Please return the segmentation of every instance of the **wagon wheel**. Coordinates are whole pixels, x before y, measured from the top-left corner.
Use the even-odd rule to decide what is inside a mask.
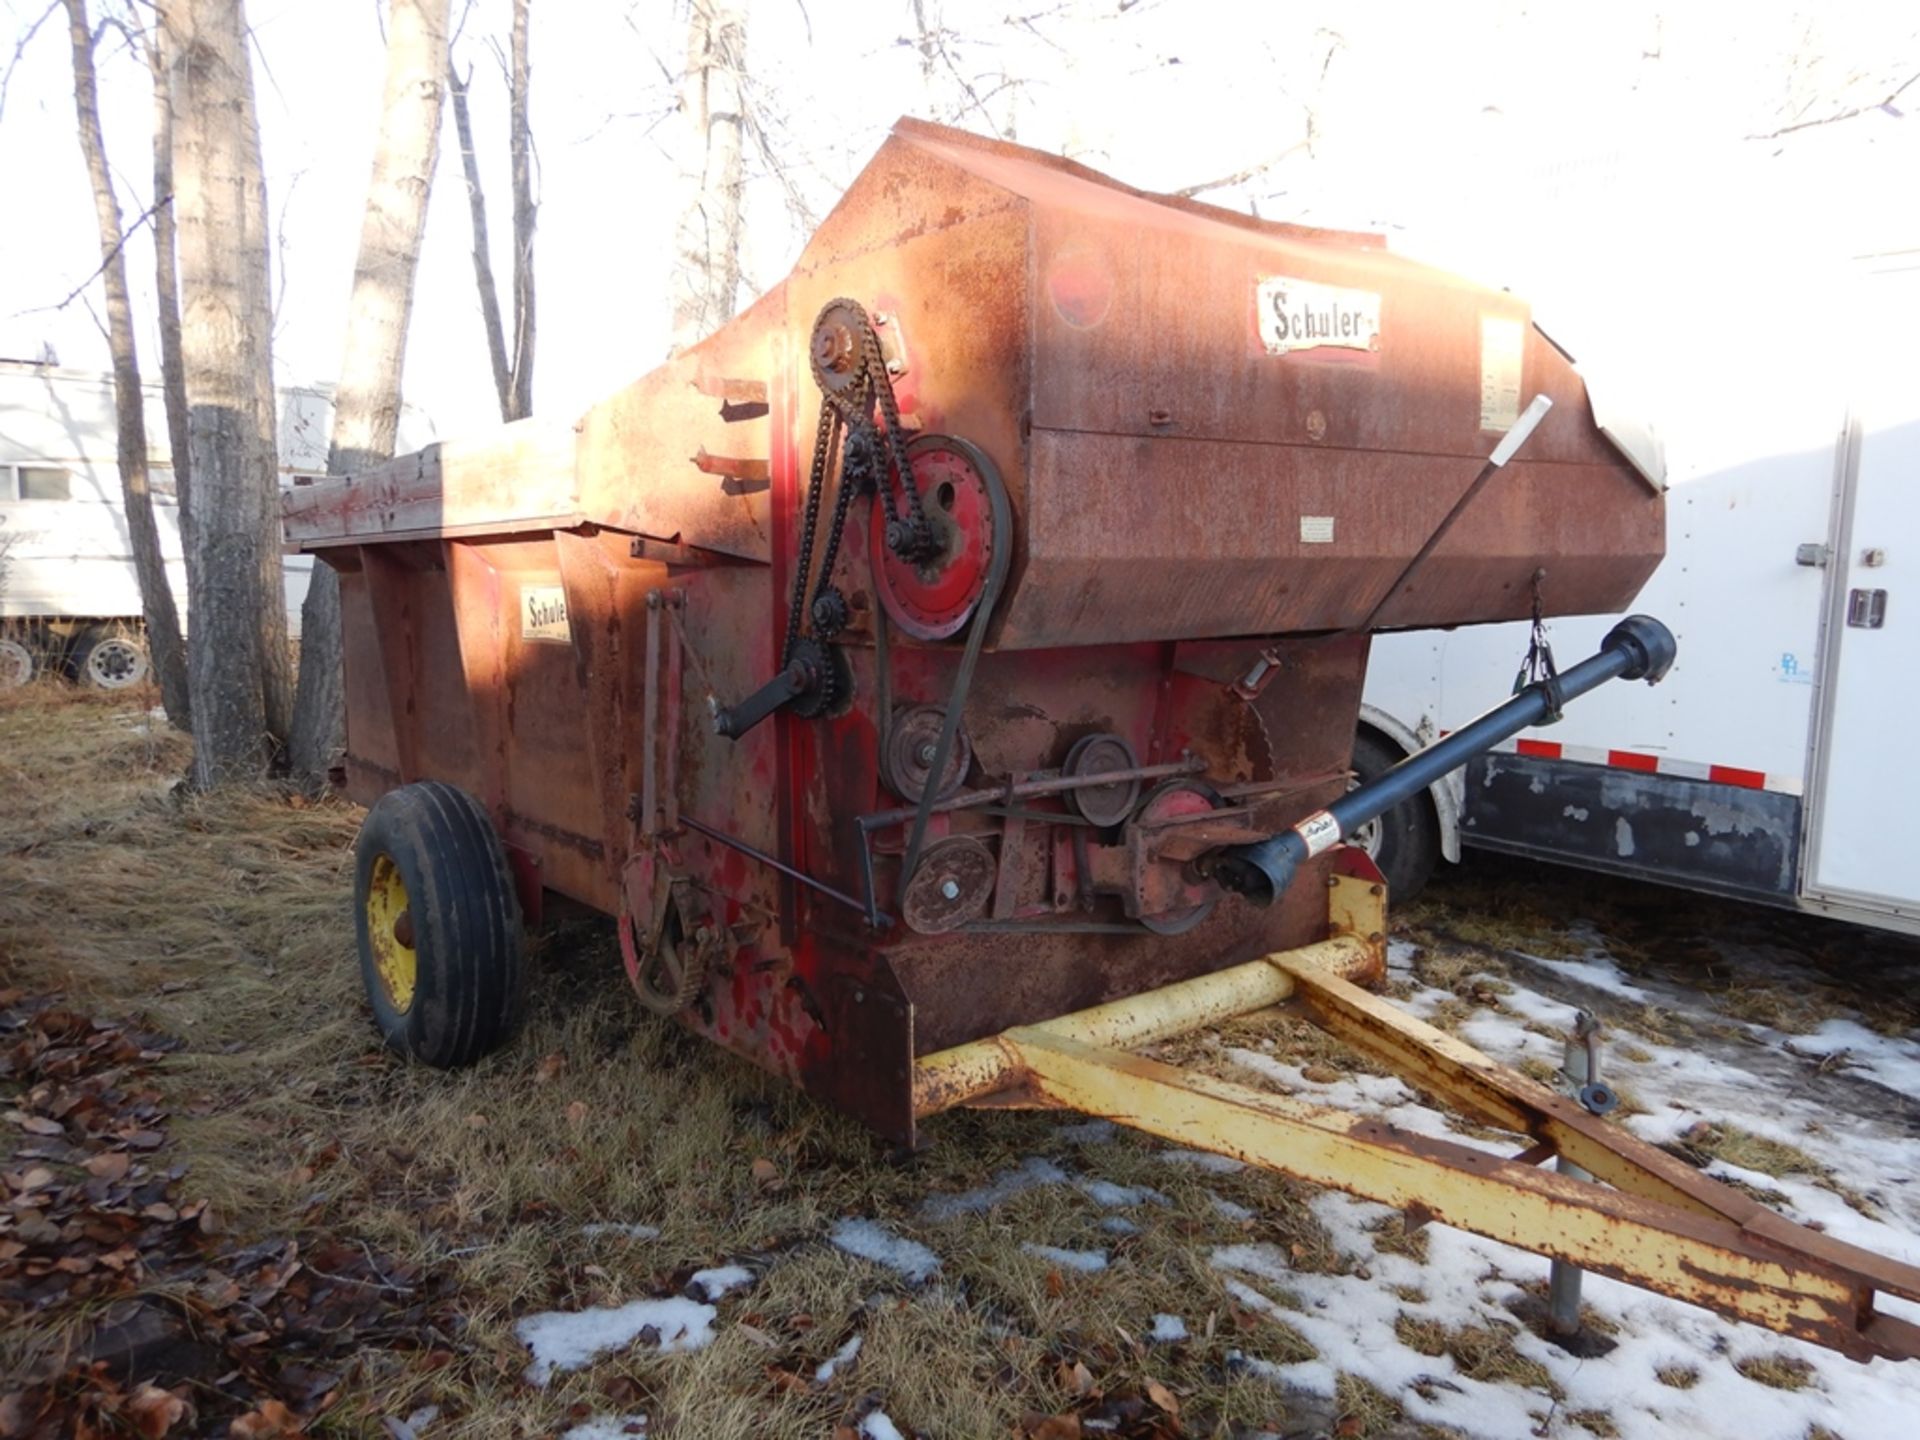
[[[443,1069],[470,1064],[499,1046],[512,1033],[520,1008],[524,944],[519,903],[503,849],[483,808],[467,793],[438,781],[403,786],[381,797],[364,821],[355,849],[356,931],[363,984],[382,1038],[397,1052]]]

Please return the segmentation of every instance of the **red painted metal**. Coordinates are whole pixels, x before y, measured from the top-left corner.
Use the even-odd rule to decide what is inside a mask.
[[[1210,843],[1306,816],[1344,790],[1373,609],[1389,627],[1523,617],[1542,564],[1548,614],[1616,610],[1630,600],[1663,551],[1663,501],[1597,433],[1573,368],[1528,323],[1523,302],[1392,256],[1376,238],[1279,225],[1134,191],[1066,161],[903,120],[783,280],[731,324],[566,426],[533,420],[292,494],[287,534],[341,573],[351,790],[362,801],[416,777],[448,780],[483,800],[527,881],[620,917],[636,961],[679,905],[716,939],[685,1023],[896,1137],[911,1138],[913,1056],[1320,938],[1328,927],[1324,878],[1354,859],[1329,851],[1269,910],[1223,895],[1190,930],[1160,935],[1142,924],[1212,898],[1190,861]],[[986,571],[985,505],[943,455],[915,465],[925,499],[953,481],[957,540],[943,555],[902,568],[885,548],[870,501],[854,504],[833,577],[852,614],[837,641],[851,692],[817,720],[784,711],[732,742],[713,734],[709,714],[754,692],[780,663],[818,400],[808,366],[815,315],[843,295],[876,314],[905,432],[967,441],[1004,479],[1012,533],[989,537],[1012,560],[961,715],[974,758],[958,798],[930,814],[924,844],[963,835],[993,850],[993,894],[980,919],[947,934],[917,935],[898,923],[912,808],[888,787],[881,749],[894,713],[949,704]],[[1221,797],[1087,825],[1057,778],[1076,742],[1117,735],[1160,783],[1189,774]],[[1500,439],[1502,386],[1556,400],[1547,423],[1481,493],[1410,582],[1388,593]]]

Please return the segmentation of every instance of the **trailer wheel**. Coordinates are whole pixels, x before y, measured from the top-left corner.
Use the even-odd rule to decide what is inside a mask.
[[[146,648],[137,634],[113,625],[93,625],[81,631],[74,649],[71,663],[75,679],[87,687],[110,691],[134,687],[146,679],[150,668]]]
[[[517,1021],[523,976],[523,936],[519,903],[503,848],[483,808],[467,793],[438,781],[406,785],[381,797],[366,817],[356,844],[355,901],[358,948],[362,980],[380,1032],[393,1050],[440,1069],[473,1063],[506,1041]]]
[[[1348,841],[1366,851],[1387,878],[1391,900],[1408,901],[1419,893],[1435,870],[1439,855],[1439,823],[1431,800],[1424,791],[1356,830]],[[1404,758],[1395,748],[1363,731],[1356,736],[1352,760],[1356,785],[1370,782]]]
[[[39,655],[21,636],[0,634],[0,690],[19,688],[30,684],[39,671]]]

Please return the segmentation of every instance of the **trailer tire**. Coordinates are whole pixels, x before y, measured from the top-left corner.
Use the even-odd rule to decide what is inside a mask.
[[[26,687],[39,675],[41,668],[40,648],[32,644],[21,634],[0,634],[0,690]]]
[[[1439,822],[1431,799],[1425,791],[1398,805],[1349,838],[1372,857],[1387,880],[1390,898],[1399,903],[1417,896],[1433,874],[1439,859]],[[1405,758],[1395,747],[1363,730],[1356,735],[1352,760],[1356,784],[1368,783]]]
[[[74,680],[89,688],[111,691],[135,687],[147,678],[150,668],[146,647],[138,632],[119,625],[97,624],[84,628],[76,638],[70,662]]]
[[[437,781],[402,786],[382,796],[368,813],[355,846],[355,915],[361,976],[378,1028],[392,1050],[437,1068],[454,1068],[473,1063],[504,1043],[518,1021],[523,982],[524,940],[519,902],[503,847],[484,809],[466,792]]]

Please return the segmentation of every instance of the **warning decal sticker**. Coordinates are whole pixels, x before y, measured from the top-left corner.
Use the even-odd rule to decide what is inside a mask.
[[[1482,431],[1505,432],[1513,427],[1519,415],[1525,333],[1524,321],[1483,317],[1481,324],[1481,400],[1480,427]]]

